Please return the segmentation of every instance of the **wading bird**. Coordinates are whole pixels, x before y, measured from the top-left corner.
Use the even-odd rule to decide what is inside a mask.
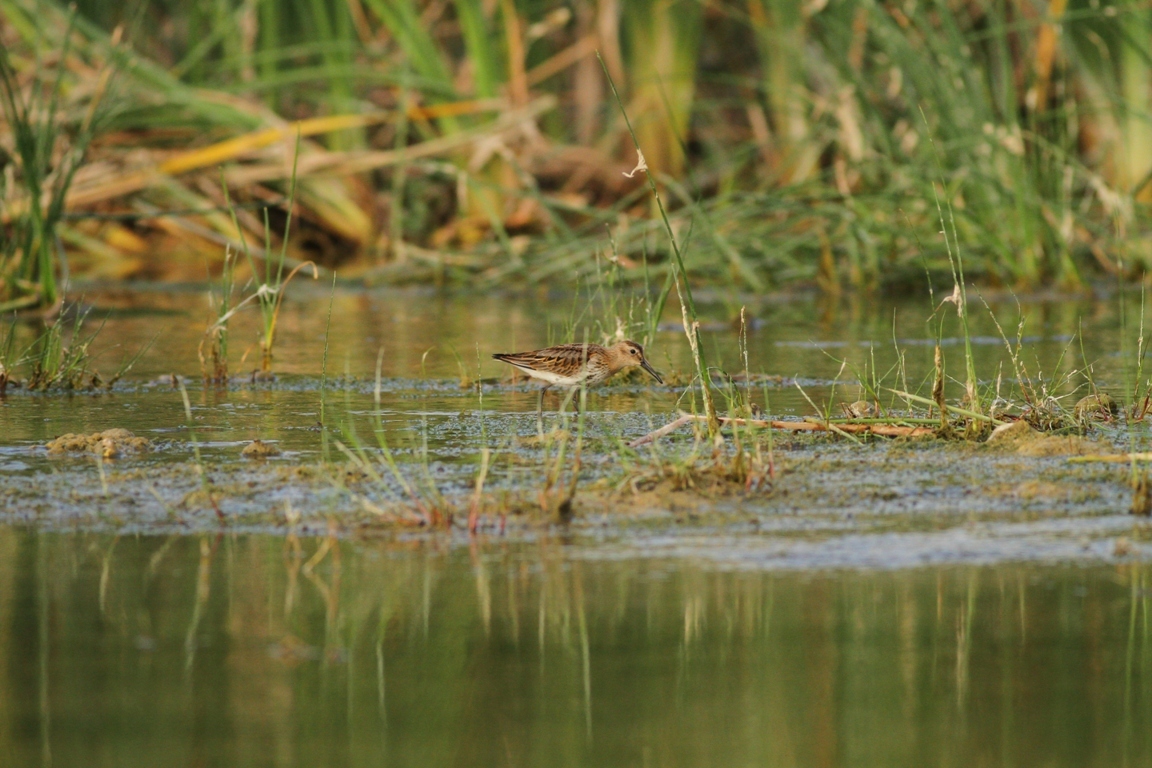
[[[642,346],[630,340],[625,340],[608,347],[592,344],[565,344],[527,352],[506,354],[494,354],[493,358],[509,364],[538,380],[546,382],[540,393],[538,413],[542,411],[543,395],[546,390],[554,386],[574,391],[581,386],[588,387],[600,384],[620,371],[635,367],[643,368],[659,383],[663,383],[662,377],[646,360]]]

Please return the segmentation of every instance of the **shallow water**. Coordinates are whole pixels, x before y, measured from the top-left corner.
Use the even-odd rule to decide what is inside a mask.
[[[569,524],[487,519],[479,536],[374,525],[359,503],[382,503],[400,491],[391,480],[357,485],[340,474],[338,441],[371,434],[377,416],[402,471],[449,494],[470,493],[483,446],[497,455],[486,487],[494,495],[540,483],[535,390],[505,381],[490,353],[553,343],[581,309],[569,295],[457,296],[417,291],[298,291],[284,304],[274,382],[203,387],[196,354],[209,312],[202,290],[90,293],[93,319],[108,317],[95,345],[102,370],[155,339],[133,371],[109,393],[43,396],[16,390],[0,401],[0,606],[1,752],[18,765],[975,765],[1141,765],[1152,761],[1148,596],[1152,585],[1152,527],[1130,515],[1126,467],[992,453],[959,445],[849,444],[835,439],[777,436],[778,475],[769,495],[640,497],[623,507],[596,495]],[[732,316],[748,305],[748,370],[771,375],[752,395],[772,415],[791,419],[860,396],[856,372],[873,369],[889,383],[921,391],[931,369],[935,329],[927,302],[823,304],[811,296],[759,299],[702,295],[705,342],[730,373],[744,369]],[[1025,364],[1030,374],[1069,378],[1052,395],[1083,385],[1086,361],[1098,386],[1124,399],[1138,320],[1139,298],[993,303],[1003,329],[1015,337],[1019,310],[1027,315]],[[690,404],[681,383],[621,382],[589,393],[583,462],[588,484],[619,469],[618,441],[640,435]],[[59,434],[125,427],[155,442],[152,452],[106,462],[89,455],[53,458],[40,446]],[[973,312],[974,358],[985,383],[1012,379],[1004,344],[987,311]],[[684,337],[672,322],[647,349],[656,367],[670,374],[691,370]],[[232,327],[232,371],[248,373],[257,352],[255,316],[241,314]],[[942,332],[952,395],[959,395],[964,361],[953,307],[945,304]],[[1148,443],[1145,425],[1096,430],[1101,443],[1141,449]],[[257,437],[284,451],[266,462],[245,462],[239,449]],[[193,422],[169,379],[186,376]],[[214,490],[224,522],[205,501],[199,466]],[[664,442],[664,450],[689,450],[686,434]],[[557,423],[556,402],[547,403],[545,429]],[[379,409],[373,374],[382,347]]]
[[[546,535],[521,543],[483,537],[469,547],[444,547],[433,541],[384,542],[265,536],[139,537],[48,533],[0,528],[0,681],[0,748],[11,765],[161,765],[774,766],[1009,765],[1088,766],[1145,765],[1152,759],[1152,644],[1149,637],[1150,566],[1001,566],[785,572],[734,570],[679,553],[639,559],[587,559],[598,545]]]
[[[255,438],[277,441],[295,456],[315,455],[321,448],[317,427],[324,393],[330,422],[350,414],[362,416],[375,412],[372,383],[379,353],[383,380],[382,414],[385,425],[410,432],[431,430],[430,448],[451,451],[462,442],[451,426],[464,413],[483,412],[501,417],[506,432],[535,433],[536,387],[498,383],[509,371],[490,357],[493,352],[533,348],[566,339],[566,329],[575,325],[574,335],[596,340],[616,323],[571,294],[541,292],[525,295],[455,296],[420,290],[340,290],[332,294],[311,286],[286,300],[279,324],[274,383],[247,382],[259,359],[257,314],[237,314],[230,327],[230,365],[236,382],[227,389],[200,386],[198,351],[211,315],[206,290],[87,291],[88,327],[103,326],[93,346],[99,369],[107,376],[141,348],[146,352],[110,394],[42,397],[15,391],[0,402],[0,473],[24,470],[37,462],[23,450],[67,432],[92,432],[119,425],[155,440],[189,442],[180,394],[167,381],[170,373],[186,377],[199,440],[216,461],[234,458],[238,447]],[[933,347],[939,329],[953,395],[964,375],[963,344],[951,304],[934,316],[929,301],[825,303],[812,296],[757,298],[702,294],[703,337],[712,363],[733,374],[744,371],[737,327],[740,306],[747,306],[748,371],[775,378],[752,386],[750,397],[775,416],[811,415],[817,406],[860,399],[856,374],[879,378],[885,386],[923,392],[933,369]],[[984,384],[1002,378],[1006,395],[1014,377],[1000,329],[1015,342],[1020,317],[1026,317],[1024,365],[1029,373],[1082,386],[1087,379],[1077,373],[1090,363],[1096,384],[1121,396],[1132,363],[1140,309],[1138,296],[1122,300],[1053,299],[1019,303],[1004,297],[990,303],[1001,329],[971,296],[973,355]],[[647,354],[658,369],[680,376],[680,385],[659,387],[645,377],[589,392],[589,409],[623,416],[628,438],[690,404],[691,359],[675,310],[671,305]],[[640,322],[644,306],[622,303],[619,314]],[[187,450],[175,448],[151,459],[186,461]],[[18,342],[30,343],[37,329],[20,325]],[[461,379],[487,381],[481,388],[461,386]],[[554,413],[559,402],[550,398],[545,407]]]

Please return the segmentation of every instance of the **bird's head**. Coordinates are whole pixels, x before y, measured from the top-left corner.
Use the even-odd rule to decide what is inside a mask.
[[[646,371],[659,383],[664,383],[662,378],[646,359],[643,348],[640,344],[630,340],[625,340],[614,345],[610,351],[613,372],[638,367]]]

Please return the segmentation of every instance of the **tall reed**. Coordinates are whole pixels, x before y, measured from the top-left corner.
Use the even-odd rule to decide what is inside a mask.
[[[56,64],[37,66],[29,78],[23,66],[19,71],[6,46],[0,43],[0,110],[11,136],[13,154],[10,159],[16,188],[9,189],[8,178],[0,182],[0,228],[4,236],[0,238],[0,312],[33,307],[57,308],[63,297],[67,271],[57,230],[64,213],[65,196],[93,138],[101,101],[109,82],[110,70],[106,68],[96,81],[94,90],[78,124],[71,113],[78,105],[64,104],[65,63],[70,57],[76,14],[74,7],[69,13],[60,51],[51,51],[38,47],[33,52],[38,63],[56,57]],[[0,145],[0,166],[7,153]]]
[[[618,254],[639,263],[647,237],[670,223],[677,232],[707,211],[708,233],[683,259],[694,279],[756,290],[806,282],[827,290],[919,287],[924,259],[936,277],[952,272],[932,201],[936,183],[952,201],[969,277],[1021,287],[1053,282],[1076,288],[1104,272],[1130,276],[1152,264],[1152,253],[1142,239],[1152,197],[1152,35],[1146,7],[1077,5],[1058,0],[1036,7],[987,0],[957,6],[938,0],[904,6],[864,2],[630,0],[626,3],[579,0],[560,8],[540,0],[355,0],[287,0],[277,3],[172,1],[148,7],[146,27],[167,23],[175,32],[163,42],[136,40],[116,127],[138,138],[138,150],[170,153],[173,134],[193,144],[184,156],[154,164],[161,174],[82,180],[83,193],[58,198],[67,209],[122,203],[171,208],[174,189],[187,210],[219,208],[199,182],[223,163],[234,199],[264,202],[287,191],[287,162],[276,138],[292,133],[283,116],[306,117],[297,202],[311,226],[328,233],[332,261],[370,254],[395,257],[389,277],[473,283],[585,279],[595,271],[589,248],[603,242],[605,223],[628,222],[617,236]],[[54,0],[0,0],[0,22],[11,45],[6,72],[34,70],[36,39],[66,45],[54,27],[66,16]],[[667,178],[665,212],[636,206],[638,185],[622,180],[613,164],[631,157],[628,128],[603,106],[607,85],[591,56],[600,49],[651,165]],[[4,272],[6,291],[31,290],[37,303],[56,294],[53,237],[19,237],[23,273]],[[84,0],[72,18],[74,59],[87,64],[108,42],[91,19],[113,27],[120,8],[104,0]],[[124,239],[124,230],[60,222],[54,195],[28,221],[33,233],[55,220],[71,232],[68,242],[95,249]],[[65,181],[69,175],[41,172],[47,134],[32,140],[20,189]],[[61,85],[38,78],[40,110],[6,108],[41,125]],[[229,217],[183,214],[177,220],[235,240]],[[680,268],[672,254],[648,265],[655,278]],[[263,222],[241,215],[240,224],[258,236]],[[113,167],[124,155],[101,146]],[[70,107],[66,126],[83,125]],[[404,247],[381,247],[402,235]]]

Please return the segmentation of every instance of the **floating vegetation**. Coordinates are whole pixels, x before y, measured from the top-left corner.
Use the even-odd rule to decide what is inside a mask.
[[[252,441],[242,449],[241,456],[247,459],[261,460],[281,455],[280,449],[274,444],[257,439]]]
[[[49,442],[44,446],[49,454],[94,453],[106,458],[114,458],[127,453],[138,453],[151,450],[154,446],[149,439],[137,436],[127,429],[115,428],[89,434],[65,434]]]
[[[759,424],[722,418],[722,424],[748,427],[743,441],[735,441],[732,447],[715,445],[710,451],[703,448],[709,443],[699,433],[690,451],[667,454],[654,451],[633,461],[624,461],[623,476],[609,480],[618,490],[630,490],[633,494],[648,491],[679,492],[689,491],[709,496],[737,493],[760,493],[772,490],[777,471],[770,446],[770,436],[765,433],[748,441],[752,429]],[[655,439],[651,433],[629,444],[630,448],[646,445]],[[706,417],[692,416],[690,422],[706,427]],[[688,423],[677,420],[671,424]]]

